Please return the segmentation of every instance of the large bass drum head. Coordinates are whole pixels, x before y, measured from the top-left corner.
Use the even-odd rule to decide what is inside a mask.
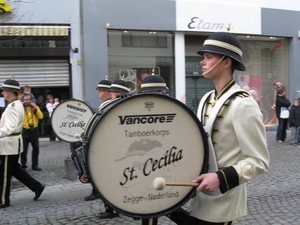
[[[90,119],[92,117],[93,113],[92,109],[85,103],[79,100],[74,99],[70,99],[64,101],[57,105],[52,114],[51,118],[51,122],[52,128],[56,136],[58,136],[61,140],[72,143],[80,141],[80,137],[82,133],[83,133],[87,123]]]
[[[157,177],[162,177],[168,182],[190,182],[202,173],[207,161],[207,141],[202,125],[193,112],[182,103],[171,97],[159,94],[142,94],[126,98],[113,105],[101,116],[93,128],[89,140],[89,145],[87,155],[87,165],[92,183],[103,200],[114,209],[128,216],[136,218],[151,218],[166,215],[186,203],[194,194],[196,188],[188,187],[166,187],[160,191],[153,188],[153,180]]]

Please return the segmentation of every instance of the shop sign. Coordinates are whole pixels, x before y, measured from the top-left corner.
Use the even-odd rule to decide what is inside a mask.
[[[207,2],[191,1],[176,1],[176,30],[180,31],[211,32],[218,32],[222,31],[227,32],[227,28],[230,23],[231,25],[230,32],[235,33],[257,34],[261,34],[261,8],[257,6],[241,5],[236,4]]]

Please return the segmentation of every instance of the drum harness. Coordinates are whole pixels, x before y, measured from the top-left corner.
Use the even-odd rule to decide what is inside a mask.
[[[208,152],[209,156],[208,165],[208,172],[215,172],[219,170],[219,169],[215,152],[213,143],[212,142],[212,135],[213,127],[217,117],[225,102],[229,99],[236,94],[241,93],[247,93],[248,96],[248,94],[246,91],[238,89],[234,89],[228,91],[221,96],[216,103],[211,112],[208,120],[204,127],[208,140],[208,148],[209,146]],[[203,120],[203,112],[205,107],[203,106],[205,105],[207,100],[214,91],[214,90],[205,94],[202,98],[199,104],[197,115],[201,123]],[[209,194],[213,195],[217,195],[221,194],[220,190],[218,188],[218,190],[214,192]]]

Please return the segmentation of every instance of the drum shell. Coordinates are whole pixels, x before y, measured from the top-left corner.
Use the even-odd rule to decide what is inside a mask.
[[[170,182],[190,182],[196,177],[205,172],[207,168],[207,160],[208,156],[206,135],[200,122],[196,116],[189,108],[179,101],[171,97],[159,94],[141,94],[122,99],[104,111],[102,115],[96,119],[88,139],[89,144],[86,157],[87,163],[87,170],[91,177],[91,181],[101,198],[114,209],[128,216],[136,218],[152,218],[168,214],[186,203],[195,194],[195,187],[166,187],[163,191],[154,190],[152,183],[155,177],[161,176]]]

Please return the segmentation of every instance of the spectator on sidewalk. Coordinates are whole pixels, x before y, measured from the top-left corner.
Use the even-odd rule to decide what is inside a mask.
[[[2,209],[10,206],[10,198],[11,180],[12,176],[24,184],[35,193],[34,201],[38,199],[44,190],[45,186],[40,183],[30,176],[26,171],[21,169],[19,162],[18,164],[19,155],[23,150],[23,145],[21,133],[23,125],[24,117],[24,110],[22,102],[18,98],[18,93],[20,89],[19,83],[15,79],[5,80],[1,87],[2,93],[3,96],[8,103],[6,108],[1,117],[0,130],[0,201],[0,209]]]
[[[53,107],[55,108],[60,102],[59,103],[59,98],[54,98],[54,102]]]
[[[293,105],[291,107],[289,113],[289,126],[291,130],[291,141],[290,139],[291,145],[296,146],[298,145],[298,132],[300,125],[300,112],[299,99],[295,100]]]
[[[31,91],[31,87],[29,85],[25,85],[23,88],[23,92],[20,100],[22,101],[20,102],[24,102],[24,96],[26,95],[30,95],[33,102],[36,102],[36,98],[35,97],[32,93]]]
[[[51,119],[52,113],[55,108],[58,104],[55,104],[54,99],[52,95],[47,95],[46,97],[47,101],[46,108],[48,112],[49,119],[50,125],[50,135],[55,135],[55,141],[59,142],[60,141],[58,137],[53,133],[53,131],[51,123]]]
[[[283,87],[282,87],[278,89],[276,97],[276,106],[275,110],[278,120],[278,124],[276,136],[276,139],[278,143],[287,142],[286,137],[286,131],[288,127],[288,116],[282,116],[282,113],[280,113],[284,110],[288,110],[288,108],[291,104],[289,100],[286,97],[286,89]]]
[[[39,107],[32,101],[31,95],[27,94],[28,95],[25,95],[23,99],[24,113],[25,113],[24,118],[22,134],[23,142],[23,151],[21,154],[21,168],[26,170],[27,166],[27,155],[29,143],[31,143],[32,149],[32,169],[37,171],[41,171],[42,170],[39,166],[38,168],[39,146],[39,132],[38,128],[39,120],[43,119],[43,114]]]

